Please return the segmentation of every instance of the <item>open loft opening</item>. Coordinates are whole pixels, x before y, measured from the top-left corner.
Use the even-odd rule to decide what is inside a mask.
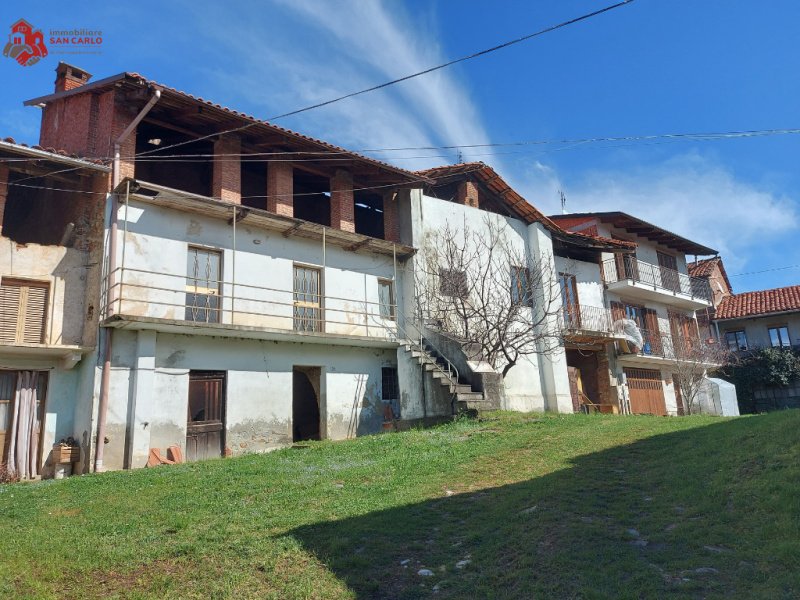
[[[135,177],[140,180],[204,196],[212,196],[213,161],[212,157],[214,150],[213,144],[210,140],[190,141],[198,137],[162,125],[145,120],[138,126],[136,134],[136,144]],[[183,144],[173,149],[173,144]],[[181,157],[168,158],[177,155]],[[235,156],[231,160],[238,160]]]
[[[241,160],[241,204],[248,207],[267,210],[267,163],[265,159],[261,157],[249,157],[245,155]]]
[[[425,194],[435,198],[461,204],[470,204],[466,197],[470,193],[477,197],[477,207],[482,210],[506,216],[515,216],[509,209],[502,200],[498,199],[494,194],[490,193],[481,185],[471,181],[472,189],[467,192],[466,183],[462,179],[448,182],[425,189]]]
[[[2,236],[20,244],[37,244],[45,246],[76,247],[78,240],[85,240],[92,235],[98,238],[101,234],[97,224],[101,222],[100,213],[104,198],[102,194],[94,194],[88,185],[86,191],[65,190],[65,182],[53,177],[42,177],[31,180],[29,173],[12,171],[9,175],[8,193],[2,219]],[[26,182],[21,185],[13,185],[22,180]],[[68,186],[75,186],[74,179]]]
[[[354,207],[355,229],[356,233],[382,239],[385,239],[384,224],[384,212],[383,195],[366,190],[354,191]]]
[[[314,174],[295,168],[293,176],[293,195],[294,217],[326,226],[331,226],[331,186],[329,178]]]

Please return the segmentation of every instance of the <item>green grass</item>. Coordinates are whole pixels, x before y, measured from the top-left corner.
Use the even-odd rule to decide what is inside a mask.
[[[412,598],[432,596],[439,598],[794,598],[800,596],[800,410],[734,419],[493,414],[481,421],[461,421],[435,429],[369,437],[338,443],[321,442],[264,455],[37,483],[0,486],[0,598]],[[426,578],[417,574],[422,567],[434,572]]]

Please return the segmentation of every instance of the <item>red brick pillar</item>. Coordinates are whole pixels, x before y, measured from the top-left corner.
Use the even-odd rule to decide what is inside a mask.
[[[473,181],[465,181],[458,185],[457,196],[457,203],[473,207],[478,208],[479,204],[478,200],[479,196],[478,186]]]
[[[352,175],[349,171],[338,169],[331,181],[331,227],[345,231],[355,232],[354,206],[353,183]]]
[[[0,163],[0,235],[2,232],[2,225],[8,190],[8,182],[9,170],[8,165],[4,163]]]
[[[240,160],[241,144],[240,137],[233,135],[222,135],[214,143],[214,156],[212,186],[212,196],[223,201],[241,205],[241,165]]]
[[[294,213],[293,208],[293,168],[290,162],[269,162],[267,172],[267,201],[266,206],[268,211],[281,215],[289,217],[293,217]]]
[[[384,233],[384,239],[389,241],[398,242],[400,241],[398,214],[398,196],[393,192],[387,192],[383,194]]]

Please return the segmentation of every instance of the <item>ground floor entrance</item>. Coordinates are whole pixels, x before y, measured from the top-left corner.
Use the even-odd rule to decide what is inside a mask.
[[[619,412],[610,389],[608,363],[605,348],[596,349],[584,348],[566,348],[567,366],[574,412]]]
[[[223,456],[225,444],[225,413],[226,395],[225,391],[226,376],[224,372],[212,371],[190,371],[189,378],[188,410],[186,434],[186,460],[191,461],[201,460]]]
[[[639,414],[667,415],[662,376],[659,370],[632,368],[624,368],[629,395],[631,413]]]
[[[321,429],[320,389],[321,367],[294,366],[293,370],[292,393],[292,421],[293,441],[314,440],[321,440]]]

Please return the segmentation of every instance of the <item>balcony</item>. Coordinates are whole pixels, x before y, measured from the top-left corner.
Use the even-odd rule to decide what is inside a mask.
[[[673,269],[644,262],[629,255],[603,261],[603,275],[607,290],[625,295],[626,297],[661,302],[685,309],[696,310],[711,306],[713,297],[709,283],[706,279],[693,277],[679,272]]]
[[[619,337],[614,331],[612,314],[610,310],[602,307],[578,305],[574,306],[564,306],[559,314],[559,318],[563,337],[566,342],[578,343],[601,344],[613,342]]]
[[[641,347],[631,342],[629,338],[618,345],[618,363],[625,365],[656,368],[679,362],[684,363],[692,363],[707,368],[721,364],[716,355],[721,354],[713,348],[706,351],[703,346],[706,342],[698,338],[683,339],[677,338],[663,330],[654,331],[645,329],[638,329],[642,339]],[[665,322],[666,328],[669,324]]]
[[[238,338],[394,348],[397,344],[396,305],[393,298],[388,302],[384,300],[371,301],[362,286],[358,300],[317,293],[319,288],[290,289],[249,285],[224,280],[197,280],[180,275],[124,267],[114,270],[108,301],[104,297],[103,326],[130,329],[151,329],[163,332]]]

